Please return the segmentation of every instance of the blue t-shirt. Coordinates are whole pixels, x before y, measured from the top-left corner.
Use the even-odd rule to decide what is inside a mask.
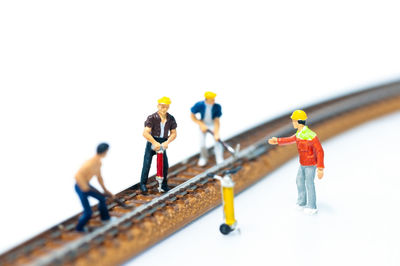
[[[206,107],[205,101],[199,101],[191,108],[191,112],[194,114],[200,113],[202,121],[204,118]],[[222,116],[222,109],[220,104],[214,103],[212,107],[211,114],[212,112],[212,119],[218,118]]]

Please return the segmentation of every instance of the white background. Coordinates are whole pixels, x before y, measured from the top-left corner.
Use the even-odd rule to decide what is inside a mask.
[[[400,41],[397,36],[399,22],[397,1],[337,1],[327,4],[316,1],[107,1],[4,1],[0,2],[0,147],[0,200],[2,207],[0,227],[0,252],[5,250],[80,211],[81,207],[73,188],[73,177],[80,164],[94,153],[96,145],[103,140],[109,142],[112,148],[104,162],[103,173],[106,184],[112,192],[117,192],[139,181],[145,141],[142,135],[144,118],[156,111],[156,100],[165,95],[172,99],[171,111],[178,123],[178,138],[171,144],[168,152],[171,165],[198,151],[198,130],[189,117],[189,108],[201,98],[205,90],[213,90],[218,94],[217,101],[223,105],[222,138],[227,138],[247,128],[284,112],[340,94],[399,77]]]

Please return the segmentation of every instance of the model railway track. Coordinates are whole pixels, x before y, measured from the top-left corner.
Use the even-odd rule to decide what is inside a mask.
[[[241,150],[234,159],[226,152],[224,163],[217,167],[212,162],[205,168],[196,167],[198,154],[171,167],[168,182],[172,189],[167,193],[161,194],[157,192],[157,182],[153,175],[148,182],[149,193],[145,195],[141,193],[137,184],[117,194],[117,199],[134,208],[124,208],[109,200],[108,207],[111,215],[119,218],[104,225],[101,223],[97,207],[93,207],[94,214],[89,224],[92,229],[89,234],[82,235],[74,231],[79,215],[72,217],[8,251],[0,256],[0,265],[114,265],[128,260],[147,248],[171,234],[205,213],[219,205],[221,201],[219,183],[213,179],[207,177],[207,173],[220,172],[234,165],[242,165],[242,170],[233,176],[236,193],[240,192],[297,154],[295,146],[276,147],[268,145],[266,141],[267,137],[293,134],[294,131],[288,118],[291,114],[286,114],[248,130],[226,141],[233,146],[240,144]],[[303,108],[309,116],[308,122],[318,134],[320,139],[324,140],[364,122],[400,109],[400,81],[357,92]]]

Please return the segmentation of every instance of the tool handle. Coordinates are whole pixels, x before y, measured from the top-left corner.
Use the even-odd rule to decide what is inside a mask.
[[[214,136],[214,132],[212,130],[208,129],[207,129],[206,133],[207,132]],[[219,142],[224,145],[224,142],[220,139],[218,139],[218,143]]]
[[[235,154],[235,150],[230,146],[226,143],[220,139],[218,139],[218,142],[222,144],[224,148],[230,152],[234,157]],[[206,130],[208,131],[205,131],[213,135],[214,137],[214,132],[209,129]]]

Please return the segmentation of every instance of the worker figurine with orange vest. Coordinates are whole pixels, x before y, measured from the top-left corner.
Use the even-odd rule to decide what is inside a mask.
[[[297,205],[298,209],[302,210],[306,213],[312,215],[318,212],[316,205],[316,196],[314,183],[315,173],[317,170],[317,175],[319,179],[322,179],[324,172],[324,152],[316,133],[309,129],[306,125],[307,114],[301,110],[295,110],[291,116],[293,127],[298,130],[296,134],[290,137],[280,138],[273,137],[268,140],[268,143],[273,145],[278,144],[280,145],[296,143],[298,149],[300,164],[296,180],[298,195]]]
[[[212,131],[214,136],[214,151],[217,165],[223,161],[223,145],[219,142],[220,136],[220,118],[222,115],[221,105],[215,102],[216,94],[212,92],[208,91],[204,95],[206,100],[197,102],[191,109],[191,118],[200,128],[200,157],[198,163],[199,166],[206,166],[208,158],[208,154],[206,146],[206,133]],[[200,112],[200,120],[195,116]]]
[[[177,134],[176,130],[177,124],[174,117],[167,112],[171,103],[170,97],[163,97],[158,100],[158,106],[157,104],[158,111],[148,116],[144,124],[145,127],[143,132],[143,136],[147,141],[144,158],[140,184],[140,190],[144,193],[148,191],[146,185],[153,157],[158,151],[163,150],[163,167],[162,171],[163,175],[161,189],[166,193],[169,189],[167,184],[168,164],[168,160],[166,151],[170,143],[176,138]]]

